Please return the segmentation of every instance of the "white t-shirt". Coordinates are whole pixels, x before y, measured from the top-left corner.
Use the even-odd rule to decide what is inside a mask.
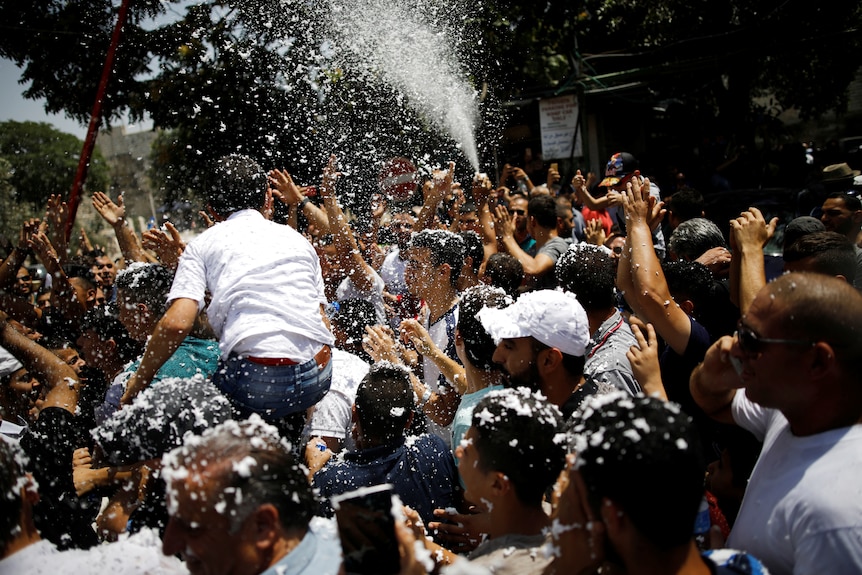
[[[377,323],[381,325],[386,325],[386,313],[383,300],[384,282],[380,275],[371,270],[373,275],[373,284],[370,291],[359,291],[350,277],[345,277],[339,285],[336,292],[336,297],[338,301],[350,299],[361,299],[369,302],[374,306]]]
[[[450,343],[454,346],[454,328],[457,324],[458,319],[459,305],[442,316],[434,323],[429,325],[426,315],[425,326],[434,344],[445,353],[450,347]],[[436,364],[428,358],[423,356],[423,366],[424,382],[432,392],[440,392],[439,380],[442,374]],[[429,432],[441,437],[447,446],[451,448],[451,435],[452,425],[443,426],[426,418]],[[444,392],[455,393],[454,383],[450,381]]]
[[[805,437],[794,436],[785,417],[777,410],[762,407],[747,399],[743,390],[737,390],[732,406],[734,421],[763,441],[763,449],[753,471],[737,518],[727,543],[728,547],[744,550],[761,560],[773,575],[795,574],[858,573],[862,567],[862,431],[862,425],[841,428]]]
[[[146,530],[116,542],[96,546],[88,550],[74,550],[60,551],[49,541],[43,540],[29,546],[0,561],[0,573],[20,575],[37,575],[41,574],[62,575],[101,575],[105,573],[121,573],[125,575],[184,575],[189,573],[184,563],[177,558],[165,556],[161,549],[161,542],[157,532],[150,530]]]
[[[400,249],[394,245],[385,257],[380,269],[380,275],[384,282],[388,292],[395,295],[407,293],[407,286],[405,280],[405,271],[407,260],[400,258]]]
[[[317,436],[335,437],[344,440],[344,448],[352,450],[354,446],[350,431],[351,427],[352,406],[355,402],[358,386],[369,371],[370,366],[358,356],[336,348],[332,348],[332,380],[330,390],[314,408],[313,412],[304,430],[304,435],[306,439]]]
[[[208,229],[188,244],[181,258],[168,299],[187,298],[197,301],[202,309],[207,290],[213,295],[208,309],[208,318],[220,342],[220,350],[223,358],[232,353],[244,356],[288,358],[301,363],[312,359],[324,344],[333,344],[333,337],[322,321],[319,305],[326,304],[323,281],[318,257],[310,243],[291,227],[268,221],[257,210],[243,210],[232,214],[227,220]]]

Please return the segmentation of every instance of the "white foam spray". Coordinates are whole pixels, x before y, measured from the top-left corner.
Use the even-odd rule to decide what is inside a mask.
[[[405,96],[409,106],[450,137],[461,150],[476,172],[480,171],[475,135],[479,115],[476,91],[469,84],[457,56],[458,38],[454,28],[460,17],[439,1],[373,0],[329,0],[330,28],[336,36],[336,45],[353,63],[367,69],[367,73],[387,83]]]

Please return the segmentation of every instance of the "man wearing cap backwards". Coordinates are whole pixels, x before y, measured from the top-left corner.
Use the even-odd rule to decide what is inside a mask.
[[[588,318],[584,309],[573,294],[554,290],[539,290],[522,294],[515,303],[505,308],[484,308],[476,315],[497,345],[492,361],[501,365],[508,375],[510,387],[522,386],[541,391],[550,402],[558,407],[568,419],[585,398],[599,391],[597,384],[584,378],[585,350],[590,338]]]
[[[625,230],[625,219],[619,208],[622,203],[621,193],[625,192],[633,177],[643,179],[640,175],[638,160],[631,154],[627,152],[619,152],[612,155],[606,166],[605,177],[597,186],[608,188],[607,194],[598,198],[593,197],[588,190],[584,176],[579,169],[571,182],[578,197],[585,205],[584,215],[585,219],[590,220],[589,210],[598,211],[606,210],[612,222],[617,224],[620,229]],[[664,236],[661,227],[652,230],[654,248],[660,259],[664,259],[666,253]],[[661,201],[661,192],[655,182],[651,180],[650,193],[657,203]]]

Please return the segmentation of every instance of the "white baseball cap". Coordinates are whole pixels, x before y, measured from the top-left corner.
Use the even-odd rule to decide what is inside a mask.
[[[548,346],[555,348],[568,355],[583,356],[590,337],[588,320],[585,310],[573,294],[559,290],[539,290],[524,293],[511,305],[503,309],[484,307],[476,316],[497,345],[503,339],[531,337]]]

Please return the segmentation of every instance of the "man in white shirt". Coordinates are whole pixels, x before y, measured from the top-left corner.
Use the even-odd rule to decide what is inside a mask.
[[[763,442],[763,448],[750,480],[727,545],[755,554],[773,574],[857,573],[862,561],[862,493],[859,489],[859,475],[862,470],[862,413],[862,295],[845,281],[819,274],[793,273],[783,276],[762,288],[741,320],[735,337],[723,337],[710,348],[702,364],[692,373],[690,387],[696,403],[716,420],[741,425]]]
[[[325,297],[319,260],[311,244],[294,229],[265,219],[261,211],[271,199],[266,174],[252,158],[235,154],[223,158],[216,164],[214,183],[208,191],[208,206],[217,224],[190,242],[181,257],[168,299],[170,307],[154,331],[137,372],[129,379],[122,403],[128,403],[145,386],[190,331],[209,294],[208,319],[219,339],[221,357],[213,382],[230,399],[239,418],[254,413],[292,433],[301,432],[305,410],[318,402],[329,389],[331,377],[330,349],[333,339],[322,319]]]

